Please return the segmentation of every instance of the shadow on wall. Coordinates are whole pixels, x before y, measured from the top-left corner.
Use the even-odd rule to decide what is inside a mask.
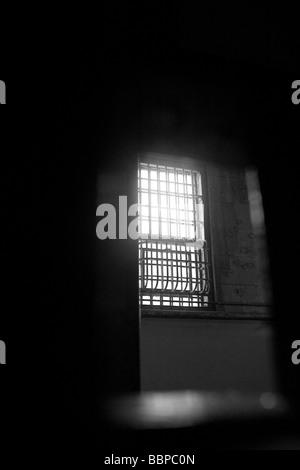
[[[177,390],[188,389],[221,391],[231,389],[249,392],[259,392],[276,389],[271,315],[272,295],[269,273],[269,264],[260,189],[256,169],[231,168],[208,164],[208,189],[210,206],[211,232],[212,237],[215,302],[215,312],[208,312],[205,318],[198,311],[199,318],[173,318],[155,316],[142,317],[141,328],[141,390]],[[220,315],[218,319],[209,319],[208,315]]]
[[[210,195],[210,211],[214,265],[215,280],[216,306],[217,310],[239,315],[243,318],[263,317],[270,315],[270,308],[272,304],[272,295],[269,271],[269,264],[263,210],[257,172],[256,168],[231,168],[210,165],[209,170],[208,190]]]

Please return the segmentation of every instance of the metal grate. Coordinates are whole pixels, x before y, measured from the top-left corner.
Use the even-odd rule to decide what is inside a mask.
[[[201,176],[199,172],[195,171],[153,164],[141,163],[139,170],[139,193],[140,215],[141,226],[140,230],[142,238],[159,239],[184,239],[191,240],[200,239],[205,240],[204,225],[204,218]]]
[[[209,274],[208,249],[205,239],[204,212],[201,173],[197,171],[150,163],[140,163],[138,174],[140,227],[139,256],[140,265],[139,271],[140,302],[143,307],[183,309],[196,308],[208,308],[210,303],[210,281]]]
[[[154,306],[181,307],[208,307],[208,302],[209,284],[207,254],[205,249],[198,250],[194,248],[188,248],[182,243],[171,244],[158,242],[140,241],[140,283],[141,301],[142,305]]]

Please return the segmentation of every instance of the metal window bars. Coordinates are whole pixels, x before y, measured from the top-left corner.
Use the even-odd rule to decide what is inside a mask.
[[[205,239],[204,212],[201,175],[198,171],[151,163],[140,163],[138,172],[140,237],[139,246],[139,275],[140,303],[142,307],[183,309],[196,308],[209,308],[210,299],[210,268],[208,260],[208,248]]]

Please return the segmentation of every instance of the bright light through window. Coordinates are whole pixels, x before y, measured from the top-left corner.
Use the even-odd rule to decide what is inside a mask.
[[[141,233],[143,238],[160,239],[170,239],[205,240],[204,221],[201,176],[200,172],[189,170],[151,164],[141,163],[139,174],[139,193]]]
[[[140,294],[142,306],[152,307],[191,308],[196,307],[207,308],[209,304],[210,281],[209,276],[209,267],[205,234],[204,205],[202,190],[202,179],[200,171],[151,163],[140,162],[138,173],[140,228],[141,237],[139,249],[140,263]]]

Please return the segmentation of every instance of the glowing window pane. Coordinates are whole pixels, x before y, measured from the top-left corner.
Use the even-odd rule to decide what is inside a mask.
[[[161,195],[161,206],[163,207],[167,207],[167,197],[165,195]]]
[[[177,235],[177,225],[175,223],[171,223],[171,235],[172,237],[176,237]]]
[[[150,175],[151,180],[156,179],[157,179],[157,171],[155,170],[151,170]]]
[[[162,236],[168,236],[168,224],[164,222],[162,224]]]
[[[190,244],[196,240],[196,234],[204,239],[204,206],[200,204],[202,200],[202,191],[201,176],[199,172],[167,167],[160,165],[141,163],[140,168],[139,191],[141,240],[139,247],[140,258],[139,275],[140,296],[141,304],[149,308],[153,307],[158,308],[164,307],[189,308],[195,307],[208,308],[209,276],[205,259],[204,253],[198,254]],[[144,293],[151,293],[147,298]],[[187,239],[190,243],[186,244]]]
[[[157,181],[151,180],[151,190],[157,190]]]
[[[186,217],[186,212],[181,210],[180,212],[179,210],[179,217],[180,221],[185,221]]]
[[[191,211],[193,211],[193,199],[189,198],[187,201],[188,206],[188,210]]]
[[[149,214],[149,208],[146,206],[141,206],[140,211],[141,216],[143,217],[147,217]]]
[[[174,173],[173,172],[169,172],[169,180],[170,182],[174,182]]]
[[[144,234],[149,234],[149,222],[147,221],[142,220],[141,227],[141,232]]]
[[[154,234],[158,235],[159,233],[159,225],[157,221],[152,221],[151,224],[151,230],[152,234]]]
[[[176,210],[175,209],[171,209],[170,212],[170,216],[172,220],[175,220],[176,218]]]
[[[141,196],[141,204],[144,205],[148,205],[149,202],[148,195],[147,193],[142,193]]]
[[[176,209],[176,200],[175,196],[170,196],[170,208],[172,209]]]
[[[168,217],[168,213],[167,209],[163,208],[161,208],[161,217],[162,219],[166,219]]]
[[[158,208],[154,207],[152,208],[151,209],[151,218],[158,218],[159,214],[159,212]]]
[[[158,199],[157,194],[151,194],[151,205],[153,206],[157,206],[158,204]]]
[[[180,227],[180,234],[182,238],[186,238],[187,234],[186,236],[186,226],[182,225]]]

